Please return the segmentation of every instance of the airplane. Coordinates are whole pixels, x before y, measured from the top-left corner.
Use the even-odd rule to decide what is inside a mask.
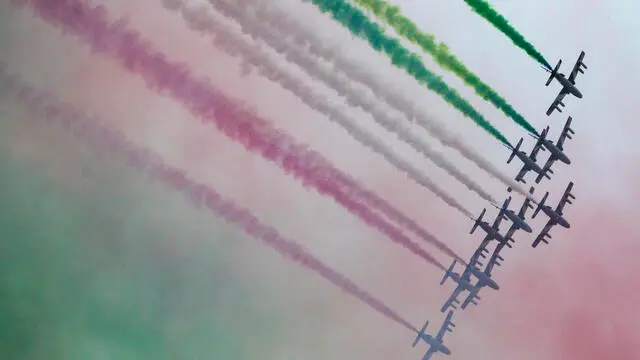
[[[584,73],[584,69],[588,69],[587,68],[583,61],[585,55],[585,51],[582,51],[568,78],[566,78],[564,74],[558,72],[560,65],[561,67],[562,60],[561,59],[553,70],[543,67],[546,71],[550,73],[550,77],[547,81],[545,86],[548,86],[554,78],[562,85],[562,89],[555,99],[546,113],[548,117],[554,110],[562,111],[559,106],[565,106],[562,101],[567,94],[571,94],[579,98],[583,97],[581,92],[575,87],[575,79],[578,73]]]
[[[499,230],[499,226],[502,220],[506,217],[504,213],[504,209],[501,209],[498,215],[495,220],[493,225],[491,225],[487,222],[481,220],[486,212],[486,208],[482,210],[482,211],[479,217],[476,219],[474,224],[469,234],[473,234],[477,227],[480,226],[487,234],[484,240],[483,239],[483,244],[487,243],[494,239],[501,243],[508,243],[510,239],[500,234]],[[506,246],[512,247],[510,244]]]
[[[452,294],[442,307],[440,312],[444,312],[450,307],[456,308],[455,304],[459,304],[458,295],[465,290],[469,292],[461,307],[463,310],[467,307],[469,303],[477,304],[476,300],[480,300],[478,293],[482,287],[487,286],[498,291],[499,286],[493,279],[478,268],[477,266],[479,262],[478,255],[484,247],[482,245],[474,254],[470,262],[466,267],[464,272],[461,275],[453,271],[453,270],[457,262],[455,259],[446,272],[440,283],[440,286],[444,284],[449,277],[458,284],[457,285]],[[473,274],[478,280],[474,286],[471,281],[471,274]]]
[[[523,163],[523,167],[514,179],[519,182],[525,183],[524,177],[528,171],[532,170],[539,174],[550,179],[550,176],[537,164],[536,160],[538,152],[542,149],[542,144],[536,143],[529,156],[523,151],[520,150],[520,146],[522,145],[523,139],[522,137],[518,143],[516,147],[507,146],[512,152],[510,156],[507,161],[507,165],[517,156]]]
[[[572,119],[572,117],[568,117],[567,121],[556,144],[546,138],[549,130],[549,126],[546,127],[538,139],[538,142],[545,148],[550,151],[551,155],[543,167],[543,172],[548,172],[553,174],[551,167],[555,161],[561,161],[566,164],[571,164],[570,160],[564,152],[563,146],[566,139],[572,139],[572,134],[575,134],[574,130],[570,127]],[[539,183],[542,179],[540,173],[534,182]]]
[[[423,327],[417,334],[412,346],[415,347],[419,341],[421,339],[430,345],[430,347],[421,360],[428,360],[436,353],[440,352],[446,355],[450,355],[451,353],[450,349],[444,345],[443,338],[447,331],[452,332],[455,325],[451,320],[453,315],[453,311],[450,311],[447,315],[444,321],[435,337],[425,333],[425,331],[428,325],[429,321],[426,321]]]
[[[525,198],[525,200],[521,208],[518,213],[508,208],[511,201],[511,196],[509,196],[504,202],[501,209],[501,213],[504,219],[508,219],[513,223],[509,231],[513,229],[517,230],[521,229],[528,233],[532,233],[532,229],[529,224],[525,221],[524,216],[527,208],[533,208],[530,204],[531,200],[529,198]],[[509,239],[511,237],[506,234],[505,238]]]
[[[555,210],[549,206],[544,204],[547,198],[549,193],[547,192],[532,215],[534,219],[541,209],[549,218],[549,220],[541,232],[531,245],[535,248],[541,242],[548,244],[547,236],[550,240],[551,237],[548,232],[555,225],[560,225],[566,228],[570,228],[570,224],[563,216],[563,209],[566,204],[572,204],[571,199],[575,199],[575,196],[571,192],[574,183],[570,182]]]

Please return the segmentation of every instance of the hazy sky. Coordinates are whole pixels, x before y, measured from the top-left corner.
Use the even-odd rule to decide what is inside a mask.
[[[0,101],[0,224],[1,302],[0,351],[13,359],[319,359],[420,359],[425,347],[410,348],[414,335],[230,225],[193,207],[179,195],[117,160],[96,156],[89,145],[31,115],[18,103]],[[547,117],[544,113],[559,90],[557,83],[545,88],[546,74],[537,63],[461,1],[395,0],[421,28],[446,43],[455,55],[503,96],[539,130],[548,124],[555,139],[569,114],[577,135],[566,146],[573,165],[557,164],[552,181],[541,184],[536,193],[550,192],[551,203],[556,203],[569,180],[574,181],[575,205],[566,208],[572,229],[554,229],[552,243],[531,249],[532,238],[520,235],[495,275],[502,289],[482,294],[481,305],[456,315],[456,330],[446,338],[453,352],[449,359],[582,359],[580,360],[640,358],[640,320],[632,315],[639,297],[637,208],[640,149],[635,146],[639,109],[632,84],[639,82],[640,46],[633,35],[640,32],[640,5],[630,1],[555,1],[495,0],[491,3],[554,64],[561,58],[567,73],[582,49],[588,69],[578,80],[584,99],[566,98],[566,112]],[[433,331],[442,319],[439,309],[454,285],[438,286],[441,271],[398,246],[329,199],[303,187],[300,182],[193,117],[179,103],[146,88],[140,77],[129,74],[110,58],[91,54],[86,45],[36,18],[30,10],[1,1],[0,6],[0,58],[10,72],[124,131],[131,141],[159,152],[165,159],[244,206],[388,304],[419,328],[427,318]],[[299,140],[324,154],[338,167],[378,193],[467,258],[481,239],[480,234],[467,235],[472,223],[279,86],[256,74],[242,75],[239,61],[214,47],[209,39],[188,29],[180,15],[163,8],[161,1],[91,0],[92,4],[105,4],[112,18],[123,17],[172,60],[180,61]],[[518,165],[506,165],[507,150],[439,98],[312,6],[296,0],[273,0],[273,4],[300,18],[418,103],[512,177]],[[367,114],[352,109],[348,112],[475,214],[490,205],[371,121]],[[425,64],[454,87],[512,141],[525,137],[525,151],[534,143],[526,132],[425,55]],[[500,201],[505,197],[505,186],[418,128],[414,130]],[[301,80],[343,104],[325,85],[300,74]],[[426,243],[424,248],[445,263],[450,259]],[[534,231],[542,227],[545,219],[534,220]]]

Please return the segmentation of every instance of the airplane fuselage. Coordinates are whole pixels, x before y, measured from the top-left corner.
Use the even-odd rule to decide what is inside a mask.
[[[504,243],[508,241],[500,234],[498,230],[494,229],[491,225],[485,222],[483,222],[479,224],[485,232],[492,238],[497,240],[502,243]]]
[[[430,345],[432,353],[433,352],[438,352],[442,353],[446,355],[450,355],[451,353],[450,349],[449,349],[442,343],[438,341],[431,336],[426,334],[425,334],[421,336],[422,338],[426,343]]]
[[[561,150],[551,141],[547,139],[543,139],[542,141],[544,145],[552,154],[555,157],[566,164],[571,164],[571,162],[567,155]]]
[[[566,228],[570,228],[570,225],[566,219],[565,219],[559,214],[550,207],[545,205],[542,209],[552,221]]]
[[[527,156],[525,152],[518,152],[517,155],[525,165],[528,169],[535,171],[537,173],[541,173],[542,169],[539,167],[537,163]]]
[[[451,273],[450,276],[453,280],[455,282],[464,290],[470,290],[474,288],[474,286],[469,282],[465,280],[461,279],[460,275],[456,273]]]
[[[518,228],[523,230],[528,233],[532,233],[532,228],[522,219],[512,210],[506,210],[505,213],[512,223],[516,225]]]
[[[555,77],[560,83],[563,87],[565,89],[571,94],[577,97],[577,98],[581,98],[583,97],[581,93],[564,75],[565,74],[558,73]]]

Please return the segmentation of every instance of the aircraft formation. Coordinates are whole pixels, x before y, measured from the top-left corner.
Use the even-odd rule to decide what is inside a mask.
[[[521,230],[527,233],[532,233],[534,229],[527,223],[526,214],[528,210],[535,209],[531,216],[532,220],[542,211],[548,218],[547,223],[534,239],[531,245],[535,249],[541,242],[549,245],[550,231],[554,226],[559,225],[565,228],[570,228],[570,224],[564,215],[564,208],[576,198],[572,193],[574,182],[569,182],[563,194],[555,207],[546,203],[550,192],[546,192],[541,201],[534,206],[532,198],[526,197],[518,210],[510,209],[511,196],[506,198],[501,207],[496,206],[499,211],[493,222],[485,220],[486,207],[474,221],[470,234],[474,233],[478,227],[487,233],[469,260],[461,274],[455,271],[456,259],[446,271],[439,285],[444,285],[448,279],[452,279],[456,286],[441,308],[441,312],[447,314],[436,335],[432,336],[426,333],[428,320],[419,332],[413,344],[414,348],[421,339],[430,346],[421,360],[430,360],[434,354],[440,353],[450,356],[451,350],[445,345],[444,335],[455,327],[452,321],[454,310],[467,308],[469,304],[478,305],[480,291],[486,287],[499,291],[499,286],[492,278],[494,267],[501,266],[504,259],[501,253],[505,247],[512,248],[515,241],[512,237],[516,231]],[[545,127],[539,136],[532,136],[538,140],[529,154],[520,149],[523,137],[513,149],[506,163],[511,163],[516,156],[523,164],[521,169],[514,179],[521,183],[526,183],[525,176],[531,170],[537,175],[534,180],[537,185],[544,179],[551,179],[552,166],[558,161],[568,165],[572,163],[564,150],[565,139],[572,139],[574,131],[571,127],[572,119],[570,115],[565,123],[558,140],[554,143],[549,137],[550,126]],[[583,61],[586,52],[582,51],[569,77],[559,72],[561,59],[553,70],[543,67],[551,74],[545,86],[548,86],[555,78],[563,87],[547,112],[548,116],[556,109],[561,112],[562,101],[566,95],[570,94],[582,99],[582,93],[577,89],[575,80],[578,73],[584,73],[583,69],[587,68]],[[538,162],[539,151],[549,151],[549,157],[541,167]],[[506,233],[501,233],[500,226],[503,220],[508,220],[511,224]],[[487,248],[493,241],[497,243],[492,252]],[[530,186],[529,193],[533,195],[536,187]],[[508,188],[509,193],[513,190]],[[464,299],[460,299],[463,294]]]
[[[571,181],[557,204],[548,205],[549,192],[539,202],[533,197],[536,185],[521,189],[529,172],[534,172],[534,185],[551,179],[555,162],[572,164],[564,145],[574,134],[569,116],[556,142],[550,139],[550,125],[539,132],[502,96],[477,76],[443,44],[401,14],[400,9],[384,0],[300,0],[316,9],[317,15],[328,16],[353,36],[357,37],[424,88],[437,95],[464,118],[509,149],[508,165],[516,159],[523,164],[514,179],[500,172],[472,144],[475,139],[467,139],[448,128],[420,102],[412,99],[408,92],[385,80],[386,75],[355,56],[346,55],[342,44],[323,38],[313,22],[271,0],[161,0],[157,5],[181,19],[194,36],[207,37],[216,49],[239,61],[241,75],[258,75],[295,97],[310,110],[343,129],[345,134],[382,158],[416,184],[434,194],[447,205],[473,220],[471,235],[479,228],[486,234],[467,263],[437,237],[329,159],[275,124],[264,114],[231,95],[213,79],[199,77],[183,62],[174,61],[141,33],[127,17],[113,20],[106,7],[86,0],[22,0],[11,5],[30,9],[34,16],[96,53],[117,63],[124,72],[143,80],[149,90],[183,106],[191,120],[213,127],[230,141],[263,158],[311,190],[329,199],[393,242],[445,272],[441,285],[450,279],[457,285],[440,310],[446,317],[435,335],[427,334],[428,320],[420,331],[380,300],[288,238],[212,188],[187,179],[182,170],[165,165],[160,155],[134,146],[106,128],[93,130],[85,124],[110,123],[81,117],[78,109],[54,102],[47,93],[36,94],[7,73],[0,61],[0,81],[12,86],[14,98],[36,114],[66,128],[92,146],[101,146],[173,189],[184,193],[197,208],[206,210],[243,230],[247,235],[278,251],[283,257],[316,274],[370,308],[417,335],[413,347],[424,341],[430,346],[424,360],[438,353],[451,354],[443,338],[454,329],[453,318],[457,309],[479,304],[482,288],[501,289],[493,277],[493,269],[504,261],[503,249],[513,247],[517,230],[534,235],[532,247],[548,243],[554,226],[570,227],[563,208],[575,198]],[[367,113],[367,118],[498,209],[496,219],[488,219],[486,207],[477,218],[422,170],[413,165],[356,119],[351,109]],[[546,86],[555,80],[563,86],[546,113],[561,112],[567,95],[583,98],[575,80],[586,68],[583,51],[568,77],[560,72],[561,61],[554,67],[485,0],[463,0],[550,73]],[[479,96],[528,132],[536,141],[529,154],[522,149],[524,137],[515,146],[459,92],[421,61],[422,55],[409,50],[397,37],[401,37],[431,56],[438,66],[458,77]],[[526,196],[522,204],[513,207],[511,195],[499,206],[496,199],[412,129],[411,124],[451,151],[455,151],[512,190]],[[448,268],[414,241],[417,237],[456,259]],[[532,228],[527,219],[527,211],[533,210],[531,219],[542,213],[549,219],[541,231]],[[317,84],[332,89],[332,94],[318,91]],[[503,220],[510,224],[505,233],[501,227]],[[543,152],[549,152],[545,162],[540,159]],[[389,27],[397,35],[390,35],[384,27]],[[104,141],[108,133],[116,140]],[[465,269],[456,270],[459,262]]]

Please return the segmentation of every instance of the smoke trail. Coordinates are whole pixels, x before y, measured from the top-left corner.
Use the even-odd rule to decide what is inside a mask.
[[[256,67],[261,75],[277,83],[295,95],[311,108],[323,114],[346,130],[350,136],[380,155],[414,181],[434,193],[449,205],[461,212],[466,216],[470,216],[470,212],[435,184],[432,180],[394,153],[378,139],[357,124],[356,120],[346,115],[346,110],[332,105],[331,101],[300,81],[286,69],[286,65],[281,64],[276,58],[259,47],[246,41],[242,35],[230,31],[222,24],[216,21],[212,14],[207,14],[206,8],[195,6],[182,7],[182,14],[190,27],[215,36],[215,44],[230,54],[241,54],[249,65]]]
[[[99,119],[89,119],[73,107],[54,102],[53,96],[33,89],[12,77],[13,86],[19,85],[19,98],[29,110],[40,116],[44,116],[47,122],[60,124],[68,131],[73,132],[79,139],[88,144],[95,150],[105,155],[118,156],[125,159],[130,165],[146,172],[154,180],[158,180],[182,194],[199,208],[205,208],[226,221],[239,227],[250,236],[262,241],[288,259],[316,273],[346,293],[355,297],[377,312],[413,332],[417,331],[411,324],[382,302],[361,288],[347,277],[326,265],[305,250],[302,246],[284,237],[274,228],[264,224],[247,210],[222,197],[212,188],[190,179],[184,171],[164,164],[161,157],[150,150],[137,148],[126,139],[123,134],[101,126]],[[0,83],[7,86],[2,69],[0,67]]]
[[[472,72],[459,60],[451,53],[446,45],[442,43],[437,43],[433,35],[422,32],[417,25],[408,18],[403,16],[399,7],[393,5],[383,0],[355,0],[355,2],[368,9],[374,13],[378,18],[386,23],[394,29],[396,33],[422,48],[426,52],[430,54],[434,60],[442,67],[454,73],[464,81],[468,85],[472,87],[478,95],[498,108],[505,114],[530,133],[538,135],[537,130],[503,98],[494,90],[480,79],[477,75]]]
[[[490,202],[496,202],[492,197],[470,178],[460,171],[440,153],[419,137],[415,135],[402,123],[402,119],[392,117],[380,107],[379,103],[360,89],[355,88],[347,77],[333,71],[319,62],[316,57],[310,55],[304,50],[280,37],[273,29],[249,18],[240,10],[229,5],[213,1],[213,6],[226,17],[231,17],[240,24],[244,33],[255,39],[261,39],[290,61],[296,63],[311,76],[327,84],[347,100],[348,104],[362,109],[370,113],[375,121],[389,131],[396,134],[399,138],[438,166],[443,169],[481,197]],[[173,4],[165,5],[175,10],[184,5],[185,0],[168,0]],[[163,3],[168,4],[167,0]]]
[[[239,9],[246,10],[250,8],[253,22],[263,22],[280,32],[280,37],[290,39],[299,47],[332,64],[336,70],[343,73],[353,82],[358,82],[371,89],[376,96],[392,107],[398,110],[409,119],[414,119],[416,123],[432,134],[445,146],[453,148],[466,158],[504,184],[512,188],[525,197],[535,200],[526,189],[498,169],[478,151],[472,148],[459,137],[423,110],[421,105],[417,104],[405,96],[400,89],[396,89],[383,81],[381,77],[374,74],[373,70],[367,69],[367,65],[353,60],[343,55],[340,48],[325,41],[299,21],[291,17],[276,6],[268,6],[269,2],[263,2],[259,0],[240,0],[236,2],[225,0],[214,0],[218,3],[224,2],[229,6],[235,6]],[[163,0],[174,2],[180,0]]]
[[[399,41],[386,35],[383,29],[370,19],[360,10],[344,0],[302,0],[315,4],[321,11],[329,14],[338,22],[344,26],[354,35],[366,40],[376,51],[386,53],[394,65],[404,70],[425,86],[438,94],[448,103],[504,144],[508,145],[509,141],[490,123],[465,100],[460,95],[457,91],[449,87],[440,77],[426,69],[419,56],[402,46]]]
[[[508,37],[514,44],[522,49],[531,57],[550,70],[553,68],[538,50],[534,46],[525,39],[523,35],[513,28],[505,18],[494,9],[491,6],[486,0],[464,0],[473,10],[492,24],[496,28]]]
[[[213,123],[217,129],[233,140],[241,142],[248,150],[258,152],[266,159],[274,162],[286,172],[301,180],[304,185],[313,187],[321,194],[329,196],[367,224],[385,234],[393,241],[403,246],[428,262],[444,270],[444,266],[395,227],[385,221],[357,200],[359,196],[370,202],[377,201],[383,211],[388,209],[391,217],[402,217],[399,212],[374,194],[362,187],[353,179],[336,169],[321,155],[296,142],[290,137],[272,127],[267,121],[240,107],[238,102],[227,97],[205,80],[196,81],[186,65],[169,62],[162,53],[155,51],[149,42],[142,39],[139,33],[126,28],[126,21],[121,19],[111,25],[107,20],[106,10],[103,6],[91,7],[83,2],[75,0],[24,0],[19,3],[31,5],[35,13],[48,22],[59,27],[66,33],[72,33],[88,43],[93,51],[108,54],[128,70],[142,76],[149,88],[161,93],[167,93],[182,104],[204,123]],[[460,258],[456,253],[433,237],[424,240],[431,241],[451,256]]]

